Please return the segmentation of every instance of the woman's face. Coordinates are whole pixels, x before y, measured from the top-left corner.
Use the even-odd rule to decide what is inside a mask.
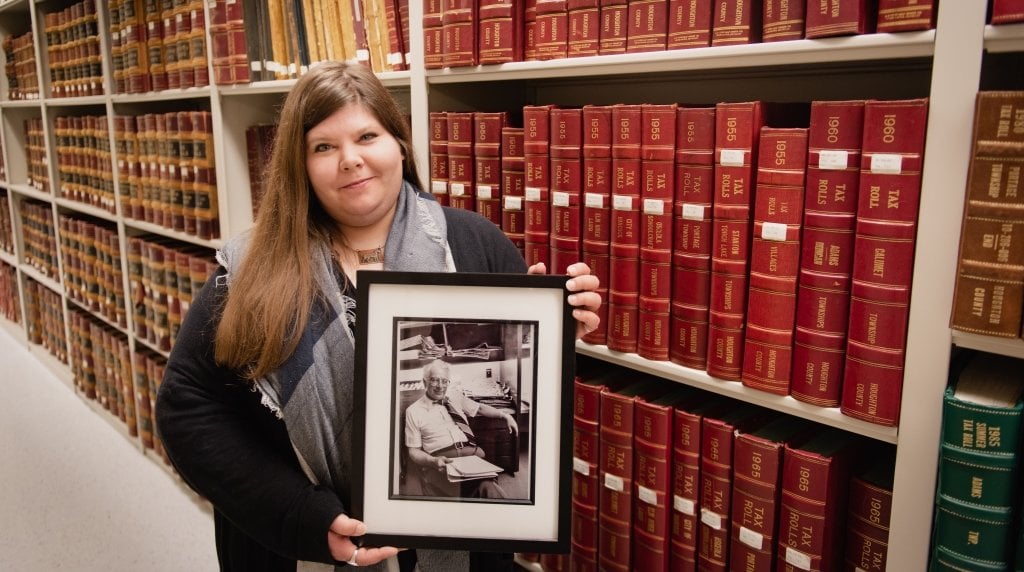
[[[311,129],[306,135],[306,165],[308,176],[317,197],[327,212],[343,228],[367,227],[385,221],[389,225],[401,189],[403,156],[398,140],[385,129],[372,112],[361,104],[351,104],[340,109]]]

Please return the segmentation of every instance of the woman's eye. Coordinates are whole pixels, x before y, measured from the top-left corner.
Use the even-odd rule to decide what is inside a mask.
[[[330,145],[329,145],[325,143],[320,143],[316,145],[315,145],[313,150],[315,153],[319,153],[327,151],[330,149]]]
[[[360,140],[364,141],[368,141],[373,139],[377,137],[377,133],[365,133],[361,135]]]

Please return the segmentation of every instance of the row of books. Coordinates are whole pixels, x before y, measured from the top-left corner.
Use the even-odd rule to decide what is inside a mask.
[[[21,315],[20,300],[17,273],[15,267],[0,261],[0,315],[12,322],[17,323],[21,323]]]
[[[27,278],[23,281],[26,323],[29,341],[42,347],[61,362],[66,364],[68,360],[67,348],[64,325],[63,306],[61,295],[31,278]]]
[[[35,117],[24,120],[23,125],[25,137],[25,149],[27,168],[27,185],[43,193],[50,193],[49,168],[44,120],[40,117]]]
[[[828,407],[840,406],[846,414],[878,424],[897,424],[928,100],[823,101],[798,106],[743,102],[691,108],[672,104],[590,105],[574,109],[535,104],[522,108],[522,127],[508,127],[508,113],[431,113],[431,189],[442,202],[478,211],[500,225],[512,241],[521,244],[527,263],[545,262],[554,273],[581,259],[601,278],[606,326],[583,340],[654,360],[668,360],[761,390]]]
[[[951,325],[954,329],[978,334],[1014,338],[1021,337],[1024,308],[1024,195],[1020,192],[1024,165],[1024,91],[980,91],[977,96],[974,119],[972,149],[969,166]]]
[[[169,89],[209,86],[209,63],[207,55],[205,2],[201,0],[178,1],[170,0],[110,0],[107,4],[109,17],[107,30],[110,38],[113,87],[114,93],[134,94]]]
[[[893,448],[836,429],[825,428],[766,409],[623,370],[606,371],[583,367],[575,383],[571,565],[572,570],[783,570],[885,569],[894,458]]]
[[[48,278],[57,279],[58,275],[58,260],[56,234],[53,222],[51,206],[47,203],[30,199],[20,201],[20,213],[22,237],[23,242],[22,261]]]
[[[39,98],[40,88],[39,80],[36,71],[36,60],[33,36],[31,31],[24,34],[16,35],[7,35],[0,42],[0,48],[4,52],[5,74],[7,81],[7,100],[30,100]]]
[[[56,144],[59,187],[60,194],[65,198],[100,208],[112,214],[116,212],[113,170],[109,140],[108,119],[106,115],[92,116],[59,116],[54,119],[53,127]]]
[[[0,193],[0,250],[10,254],[14,254],[14,234],[11,215],[11,201],[5,190]]]
[[[875,33],[926,30],[934,27],[937,1],[931,0],[863,0],[826,5],[815,0],[801,1],[771,0],[553,0],[428,0],[424,1],[424,65],[428,69],[502,63],[695,48]]]
[[[1021,527],[1020,457],[1023,453],[1021,435],[1024,418],[1024,360],[987,353],[964,350],[954,356],[950,370],[951,381],[944,394],[938,473],[931,554],[934,570],[1024,570],[1024,531]]]
[[[106,222],[93,221],[61,214],[59,218],[59,236],[63,275],[63,285],[66,295],[88,311],[101,316],[111,324],[123,329],[127,327],[120,242],[116,225]]]
[[[408,70],[409,44],[408,0],[260,0],[241,2],[218,0],[211,4],[211,55],[215,84],[222,85],[297,77],[312,65],[322,61],[358,61],[379,72]]]
[[[58,11],[44,14],[44,32],[46,43],[48,65],[50,72],[50,91],[52,98],[104,95],[103,72],[98,20],[95,0],[84,0]]]
[[[73,308],[68,311],[69,322],[71,367],[74,385],[86,398],[94,400],[125,424],[129,435],[134,437],[138,435],[136,396],[133,386],[130,344],[124,334],[96,319],[88,313]]]

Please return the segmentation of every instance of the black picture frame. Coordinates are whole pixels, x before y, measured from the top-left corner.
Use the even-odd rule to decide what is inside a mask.
[[[352,515],[367,524],[364,545],[499,552],[568,553],[570,540],[573,379],[575,372],[575,325],[563,275],[548,275],[359,271],[357,279]],[[506,418],[487,418],[482,413],[470,418],[476,451],[460,461],[478,462],[477,455],[498,467],[494,478],[469,478],[465,484],[447,484],[454,475],[464,474],[452,468],[436,469],[412,462],[405,432],[420,440],[419,429],[406,429],[407,410],[413,404],[425,411],[432,405],[423,382],[424,366],[435,358],[446,362],[451,372],[447,396],[467,398],[513,416],[519,432],[512,432]],[[499,486],[505,498],[473,498],[491,484]],[[442,479],[447,494],[438,493],[438,473]],[[426,432],[418,449],[429,450]],[[410,412],[410,425],[419,426],[419,418]]]

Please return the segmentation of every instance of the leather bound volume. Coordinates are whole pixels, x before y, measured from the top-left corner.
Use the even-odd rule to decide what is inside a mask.
[[[850,480],[845,551],[845,569],[858,569],[866,571],[886,571],[889,531],[892,503],[892,494],[895,459],[895,451],[890,446],[879,446],[881,450],[862,461],[866,464],[855,471]]]
[[[607,302],[610,277],[610,241],[612,160],[611,155],[611,122],[612,112],[610,106],[587,105],[582,108],[582,138],[583,226],[582,259],[601,282],[597,291]],[[596,330],[582,337],[584,342],[601,345],[606,344],[608,327],[608,303],[603,303],[599,312],[601,322]]]
[[[873,33],[875,28],[877,3],[872,0],[849,0],[835,3],[809,3],[806,13],[805,38],[815,38]]]
[[[789,394],[795,319],[797,275],[799,266],[802,211],[804,200],[804,183],[807,161],[808,129],[763,127],[760,134],[760,147],[763,151],[759,156],[749,279],[748,306],[743,364],[742,381],[746,386],[781,395]]]
[[[723,571],[728,570],[732,487],[733,483],[733,454],[736,434],[745,431],[751,431],[770,421],[776,414],[766,409],[743,403],[717,414],[704,416],[702,420],[701,447],[701,484],[698,556],[698,566],[700,570]]]
[[[784,451],[776,564],[777,570],[811,570],[832,571],[839,569],[843,560],[842,544],[846,513],[850,470],[861,445],[861,437],[831,428],[818,431],[811,439],[799,444],[787,444]]]
[[[423,8],[422,27],[424,36],[423,43],[423,64],[425,69],[440,69],[444,67],[444,56],[443,23],[442,17],[444,9],[445,0],[423,0]]]
[[[565,274],[567,266],[581,260],[582,231],[581,227],[583,195],[582,174],[582,110],[578,108],[560,108],[550,110],[550,123],[551,217],[551,246],[552,252],[550,273]]]
[[[430,184],[429,191],[441,205],[448,206],[449,180],[448,134],[448,112],[429,112],[430,136],[429,146],[430,162],[429,170]]]
[[[740,103],[720,103],[716,107],[715,166],[710,287],[707,372],[722,379],[739,381],[741,377],[744,329],[746,317],[749,260],[753,198],[760,130],[764,123],[763,103],[757,101]]]
[[[523,107],[524,138],[525,200],[524,208],[526,217],[525,230],[526,261],[529,266],[539,262],[550,263],[550,198],[551,176],[549,159],[550,145],[550,111],[556,107],[552,105],[529,105]]]
[[[506,112],[474,112],[473,117],[473,132],[474,172],[476,196],[475,210],[500,228],[502,219],[502,212],[501,208],[503,192],[502,181],[502,163],[501,159],[502,129],[508,125],[508,116]]]
[[[1024,22],[1024,1],[1020,0],[992,0],[990,23],[993,25],[1000,25]]]
[[[936,8],[937,0],[878,0],[878,8],[876,26],[876,32],[884,33],[927,30],[935,28]]]
[[[634,53],[665,50],[667,41],[668,0],[631,0],[628,5],[627,53]]]
[[[701,370],[707,367],[707,333],[710,290],[710,274],[715,134],[715,107],[679,107],[677,111],[675,166],[675,203],[673,207],[673,247],[670,348],[669,359],[674,363]]]
[[[863,151],[854,248],[846,363],[840,408],[844,414],[883,425],[894,425],[898,422],[912,270],[928,104],[927,98],[889,101],[868,101],[865,105]]]
[[[1024,166],[1024,91],[980,91],[976,97],[972,147],[961,233],[957,279],[955,285],[951,327],[958,330],[1001,337],[1018,337],[1021,331],[1024,296],[1024,247],[1020,243],[1024,229],[1024,201],[1017,190]]]
[[[600,42],[600,0],[567,0],[568,26],[567,57],[575,57],[597,56],[599,52]]]
[[[864,100],[816,101],[811,103],[803,229],[797,297],[797,308],[790,393],[795,399],[822,406],[834,407],[839,405],[844,366],[857,199],[860,175]]]
[[[777,537],[783,455],[786,444],[797,444],[808,438],[814,427],[809,423],[786,416],[779,416],[762,427],[737,433],[734,444],[732,506],[730,541],[730,562],[733,569],[760,571],[774,570],[775,550]]]
[[[628,0],[600,0],[600,18],[599,55],[606,55],[626,53],[628,26]]]
[[[502,171],[502,219],[501,228],[508,238],[522,251],[524,246],[525,218],[524,204],[525,188],[525,181],[523,147],[523,127],[502,127],[501,167]]]
[[[195,205],[196,235],[203,239],[212,239],[220,236],[215,164],[212,114],[207,111],[189,112],[193,128],[192,135],[193,159],[195,178]],[[185,132],[181,130],[183,138]]]
[[[795,40],[804,38],[804,31],[806,7],[805,2],[789,2],[785,0],[764,0],[762,16],[762,42]]]
[[[537,0],[524,0],[524,35],[523,39],[524,61],[532,61],[536,60],[536,49],[537,31],[536,20]]]
[[[478,55],[480,64],[498,64],[523,60],[523,8],[521,0],[481,0],[478,13],[480,26]]]
[[[409,64],[404,55],[408,52],[403,36],[401,18],[401,8],[397,0],[386,0],[385,5],[385,14],[387,25],[387,43],[388,51],[386,55],[388,63],[391,71],[404,71],[409,69]]]
[[[711,21],[713,0],[668,0],[668,18],[666,49],[670,50],[709,46],[711,42]]]
[[[448,112],[448,143],[449,205],[453,207],[471,211],[475,210],[474,137],[473,112]]]
[[[715,0],[712,11],[711,46],[717,46],[757,43],[761,41],[763,0]]]
[[[612,107],[612,180],[609,293],[608,300],[609,329],[607,343],[609,349],[634,354],[637,349],[639,286],[639,263],[641,210],[640,183],[642,132],[642,105],[617,104]]]
[[[443,0],[442,22],[443,60],[444,67],[466,67],[478,65],[478,44],[477,40],[478,20],[477,7],[479,3],[474,0]]]
[[[535,59],[540,60],[562,59],[567,57],[568,43],[568,21],[567,0],[537,0],[535,24],[536,30]]]

